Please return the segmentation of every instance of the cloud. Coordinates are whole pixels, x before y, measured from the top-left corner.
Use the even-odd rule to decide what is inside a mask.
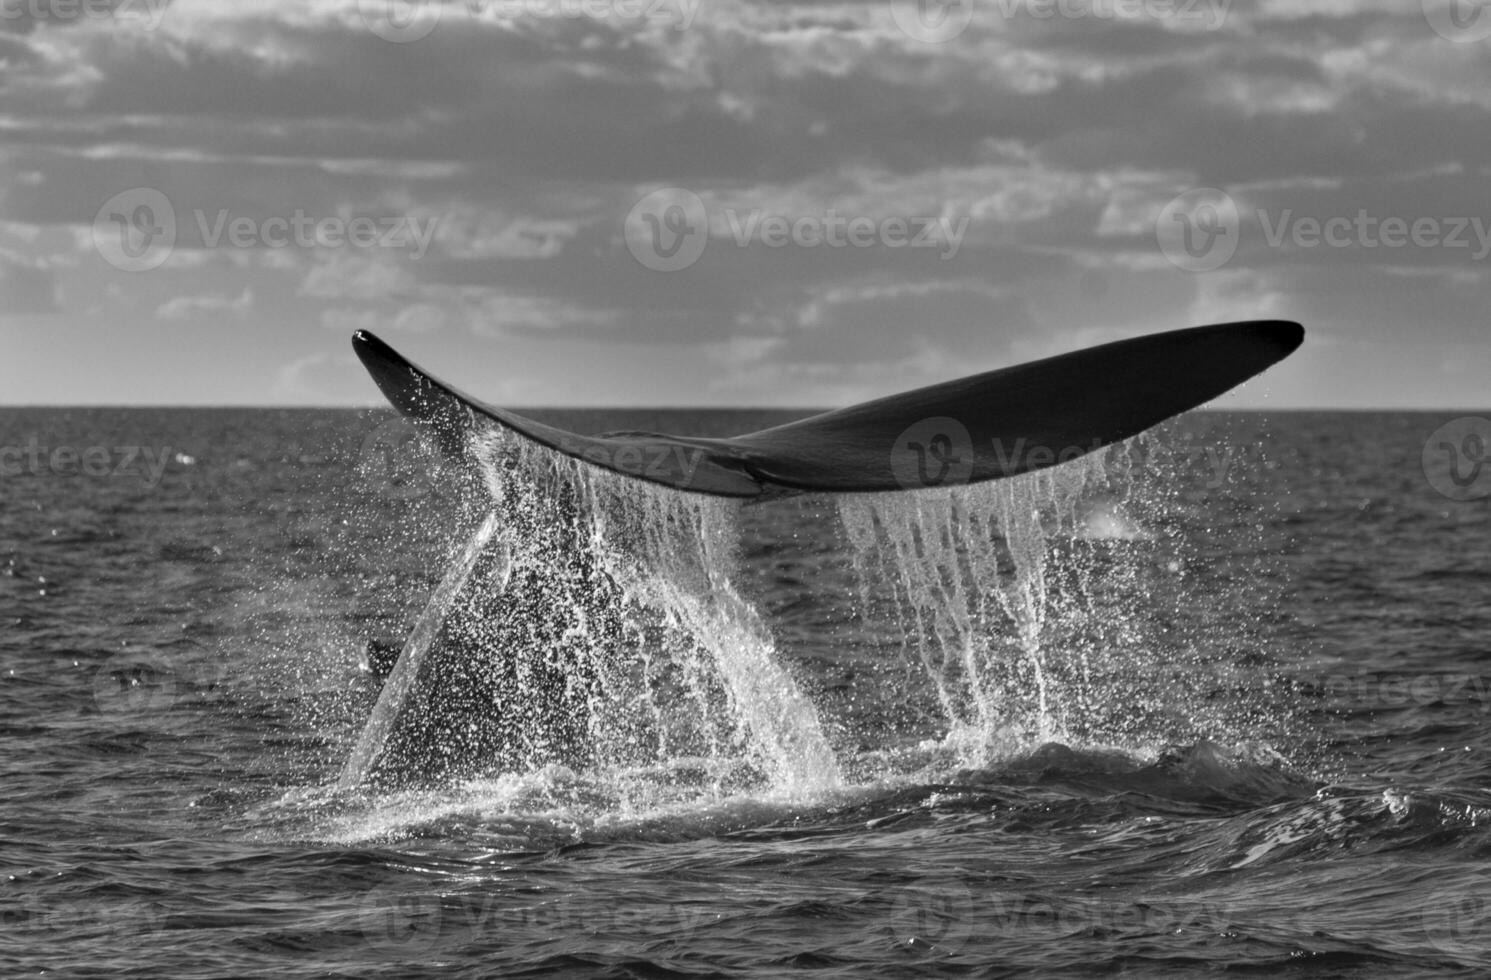
[[[247,287],[236,297],[213,295],[183,296],[174,298],[160,305],[155,312],[157,317],[167,320],[181,320],[185,319],[212,320],[223,316],[242,317],[255,306],[254,295],[251,287]]]
[[[320,318],[321,324],[328,329],[338,333],[350,334],[360,330],[378,331],[386,321],[379,311],[373,309],[357,308],[359,309],[333,308],[322,311]]]
[[[376,392],[367,381],[365,373],[353,354],[319,351],[295,359],[281,366],[276,373],[273,393],[278,401],[305,404],[323,404],[329,401],[354,401],[361,404],[373,404],[377,402]]]
[[[842,394],[972,368],[1098,336],[1183,325],[1188,318],[1301,315],[1376,345],[1406,324],[1435,343],[1473,343],[1491,298],[1483,261],[1456,249],[1293,248],[1268,244],[1259,217],[1352,215],[1364,205],[1401,218],[1476,216],[1491,187],[1491,63],[1482,44],[1456,44],[1436,33],[1420,5],[1382,0],[1234,0],[1211,26],[1155,15],[1116,16],[1117,4],[1064,5],[1086,16],[1041,16],[1052,4],[978,4],[967,30],[944,45],[917,42],[898,27],[887,4],[749,0],[700,6],[689,24],[629,16],[518,16],[502,3],[444,3],[428,37],[391,44],[371,29],[356,0],[203,2],[173,5],[155,29],[96,18],[16,26],[0,39],[8,95],[0,173],[0,220],[47,234],[48,249],[0,267],[0,288],[15,309],[56,310],[57,298],[114,296],[109,308],[174,320],[262,313],[290,350],[297,324],[418,334],[437,344],[522,341],[534,363],[570,364],[579,344],[673,347],[700,362],[736,367],[742,392],[777,392],[809,383]],[[434,228],[428,253],[376,248],[210,248],[194,215],[226,213],[260,222],[273,217],[416,219]],[[879,221],[923,217],[969,222],[955,255],[885,247],[781,247],[733,240],[732,222],[752,213],[819,220],[831,212]],[[177,211],[177,248],[161,269],[132,279],[102,263],[91,238],[98,207],[133,186],[160,189]],[[1199,185],[1227,189],[1244,215],[1239,249],[1224,269],[1198,274],[1175,268],[1157,246],[1154,221],[1170,199]],[[708,244],[693,266],[664,274],[631,255],[623,228],[637,200],[661,185],[695,192],[708,211]],[[318,361],[287,372],[304,381],[326,366]]]

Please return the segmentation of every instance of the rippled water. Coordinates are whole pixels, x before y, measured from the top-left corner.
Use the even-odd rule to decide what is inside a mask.
[[[1027,481],[987,490],[850,501],[810,498],[739,508],[732,586],[759,613],[772,658],[811,704],[837,773],[788,784],[746,759],[726,773],[684,755],[585,769],[557,765],[397,789],[336,786],[379,691],[364,665],[369,640],[398,645],[486,509],[483,489],[427,458],[401,467],[384,413],[13,409],[0,412],[0,701],[2,865],[0,975],[183,977],[977,975],[1189,975],[1229,968],[1316,976],[1483,975],[1491,966],[1491,740],[1487,736],[1491,505],[1442,495],[1420,462],[1426,437],[1447,417],[1407,414],[1194,415],[1082,479],[1074,496]],[[775,418],[722,412],[651,418],[635,413],[546,415],[576,428],[741,431]],[[1036,555],[1008,547],[1031,502],[1062,513]],[[993,514],[987,548],[968,539]]]

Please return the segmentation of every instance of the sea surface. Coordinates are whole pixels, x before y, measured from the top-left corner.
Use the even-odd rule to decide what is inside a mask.
[[[378,787],[347,776],[347,763],[380,692],[369,643],[397,649],[487,510],[486,483],[439,460],[382,411],[0,409],[0,976],[151,978],[1125,976],[1488,976],[1491,960],[1491,502],[1476,472],[1491,426],[1453,414],[1194,413],[1121,450],[999,485],[862,498],[799,497],[758,505],[699,505],[648,489],[637,499],[735,542],[699,552],[711,589],[649,592],[697,642],[673,698],[659,687],[631,707],[658,719],[688,716],[694,741],[632,743],[629,754]],[[541,418],[577,428],[731,433],[785,420],[782,412],[548,412]]]

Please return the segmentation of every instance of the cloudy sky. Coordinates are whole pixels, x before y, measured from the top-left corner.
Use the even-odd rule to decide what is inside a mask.
[[[905,0],[849,3],[770,0],[0,0],[0,403],[372,404],[378,396],[349,352],[350,332],[365,327],[471,392],[508,405],[612,404],[834,405],[1137,333],[1233,319],[1287,317],[1307,324],[1307,348],[1227,401],[1230,406],[1479,408],[1491,403],[1491,6],[1458,0]]]

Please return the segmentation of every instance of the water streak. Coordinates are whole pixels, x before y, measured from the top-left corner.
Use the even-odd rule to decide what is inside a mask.
[[[420,767],[448,776],[530,771],[557,763],[603,775],[689,763],[704,790],[720,793],[747,785],[794,793],[837,785],[839,772],[812,705],[781,665],[764,621],[732,581],[738,535],[736,502],[686,494],[600,471],[496,430],[482,435],[471,447],[491,496],[492,512],[435,594],[342,779],[354,784],[389,767],[402,771],[395,783]]]
[[[1133,729],[1104,704],[1132,691],[1132,674],[1150,648],[1141,623],[1146,610],[1132,600],[1155,594],[1142,580],[1148,564],[1138,558],[1148,536],[1135,533],[1114,538],[1088,534],[1088,513],[1097,506],[1110,513],[1129,488],[1127,469],[1104,454],[1093,454],[1067,464],[1014,479],[955,489],[840,497],[838,508],[862,591],[862,610],[870,617],[877,592],[889,592],[895,605],[890,617],[902,624],[903,649],[927,672],[949,725],[949,738],[970,765],[1054,739],[1073,744],[1120,744]]]
[[[358,741],[344,766],[338,782],[338,788],[349,788],[357,785],[366,778],[388,736],[397,714],[405,703],[418,677],[423,664],[438,635],[448,609],[469,578],[479,558],[488,547],[499,526],[496,513],[490,512],[453,563],[426,605],[409,636],[394,669],[385,680],[379,699]]]

